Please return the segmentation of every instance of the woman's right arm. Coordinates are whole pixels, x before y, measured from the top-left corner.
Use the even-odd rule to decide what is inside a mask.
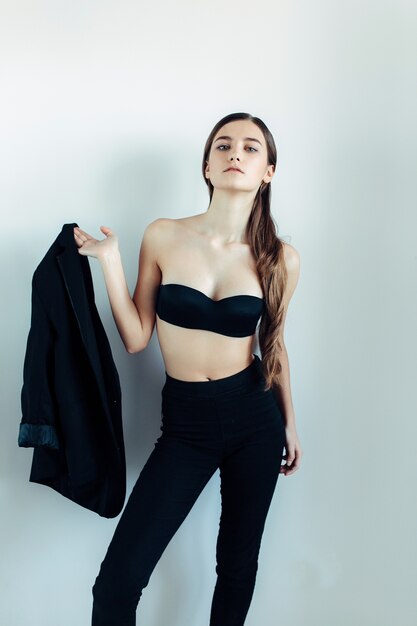
[[[151,318],[149,319],[149,306],[146,312],[146,319],[141,320],[138,309],[129,292],[119,249],[117,236],[107,227],[100,227],[107,239],[98,241],[79,228],[74,227],[74,237],[80,254],[95,257],[99,260],[103,273],[112,313],[119,333],[126,350],[132,354],[143,350],[147,345],[153,330],[155,319],[154,307],[150,306]],[[146,285],[153,295],[159,285],[158,271],[154,258],[150,256],[150,250],[154,248],[151,244],[151,229],[149,224],[144,234],[140,252],[140,257],[143,267],[143,273],[151,276],[152,284]]]

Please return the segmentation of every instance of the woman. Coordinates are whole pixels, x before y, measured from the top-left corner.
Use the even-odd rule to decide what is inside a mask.
[[[101,262],[114,320],[127,351],[132,354],[147,348],[155,324],[165,366],[165,383],[162,390],[162,433],[142,470],[123,511],[93,587],[93,626],[134,626],[138,601],[159,558],[216,469],[220,470],[222,507],[216,551],[216,584],[211,605],[210,626],[243,626],[254,591],[262,533],[279,474],[290,475],[299,468],[302,452],[296,429],[291,396],[288,358],[282,337],[287,307],[298,281],[300,262],[297,250],[278,239],[270,212],[270,184],[276,165],[276,147],[271,133],[260,119],[243,112],[224,116],[211,131],[204,150],[203,172],[211,200],[207,212],[181,219],[158,218],[146,227],[140,250],[138,279],[132,299],[129,293],[118,248],[118,238],[108,227],[100,227],[106,238],[98,241],[77,227],[73,232],[80,254],[96,257]],[[258,319],[262,360],[253,352]]]

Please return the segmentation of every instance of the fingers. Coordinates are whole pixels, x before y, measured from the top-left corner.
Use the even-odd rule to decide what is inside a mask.
[[[74,235],[75,241],[78,247],[80,247],[83,245],[84,241],[84,240],[81,235],[75,227],[74,229]]]
[[[87,238],[93,238],[93,237],[79,227],[74,227],[74,233],[77,233],[78,235],[82,235],[86,237]],[[105,226],[100,226],[100,230],[105,231],[111,231],[111,229],[109,227]]]
[[[95,257],[100,259],[102,254],[106,254],[106,250],[114,249],[117,248],[118,242],[117,236],[111,231],[111,229],[105,226],[100,226],[101,231],[105,234],[105,238],[100,240],[93,237],[79,227],[74,227],[73,229],[75,242],[78,248],[79,254]]]
[[[78,240],[83,241],[87,241],[85,240],[89,239],[93,238],[84,231],[78,227],[74,227],[74,235]]]
[[[73,231],[74,233],[74,237],[80,248],[87,241],[97,242],[98,240],[93,237],[78,227],[74,227]],[[100,226],[100,230],[107,236],[105,237],[113,236],[113,233],[109,227],[104,226]]]
[[[287,453],[286,458],[287,459],[286,461],[288,466],[291,466],[295,458],[295,453],[294,448],[291,447],[289,452]]]
[[[85,255],[84,248],[89,242],[93,243],[98,241],[92,237],[84,231],[74,226],[74,236],[75,242],[78,248],[78,252]]]
[[[284,454],[284,458],[286,459],[286,463],[280,467],[280,472],[288,476],[292,474],[299,469],[301,463],[301,459],[302,453],[296,446],[292,446],[287,450],[287,454]]]
[[[100,229],[106,236],[113,235],[113,233],[109,227],[104,226],[100,226]]]
[[[284,471],[285,475],[288,476],[292,474],[298,470],[300,466],[300,464],[296,462],[295,462],[291,468],[289,469]]]

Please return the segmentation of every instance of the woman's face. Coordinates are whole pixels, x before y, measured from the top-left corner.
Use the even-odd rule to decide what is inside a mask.
[[[205,172],[207,177],[215,188],[249,191],[258,189],[262,181],[269,182],[272,178],[275,166],[267,164],[267,148],[265,139],[261,130],[256,124],[249,120],[236,120],[223,126],[216,134],[212,143]],[[237,167],[242,171],[226,171],[231,166]]]

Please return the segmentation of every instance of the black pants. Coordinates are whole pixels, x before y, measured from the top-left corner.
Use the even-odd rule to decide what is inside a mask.
[[[135,626],[136,610],[141,594],[165,548],[188,514],[202,490],[219,467],[221,483],[221,513],[216,551],[216,577],[209,626],[243,626],[252,599],[258,566],[258,557],[264,526],[279,474],[285,442],[285,428],[283,418],[272,392],[263,390],[264,378],[259,357],[255,354],[252,363],[241,371],[221,379],[205,381],[182,381],[167,375],[162,391],[162,434],[158,439],[133,488],[118,523],[92,590],[93,598],[92,626]]]

